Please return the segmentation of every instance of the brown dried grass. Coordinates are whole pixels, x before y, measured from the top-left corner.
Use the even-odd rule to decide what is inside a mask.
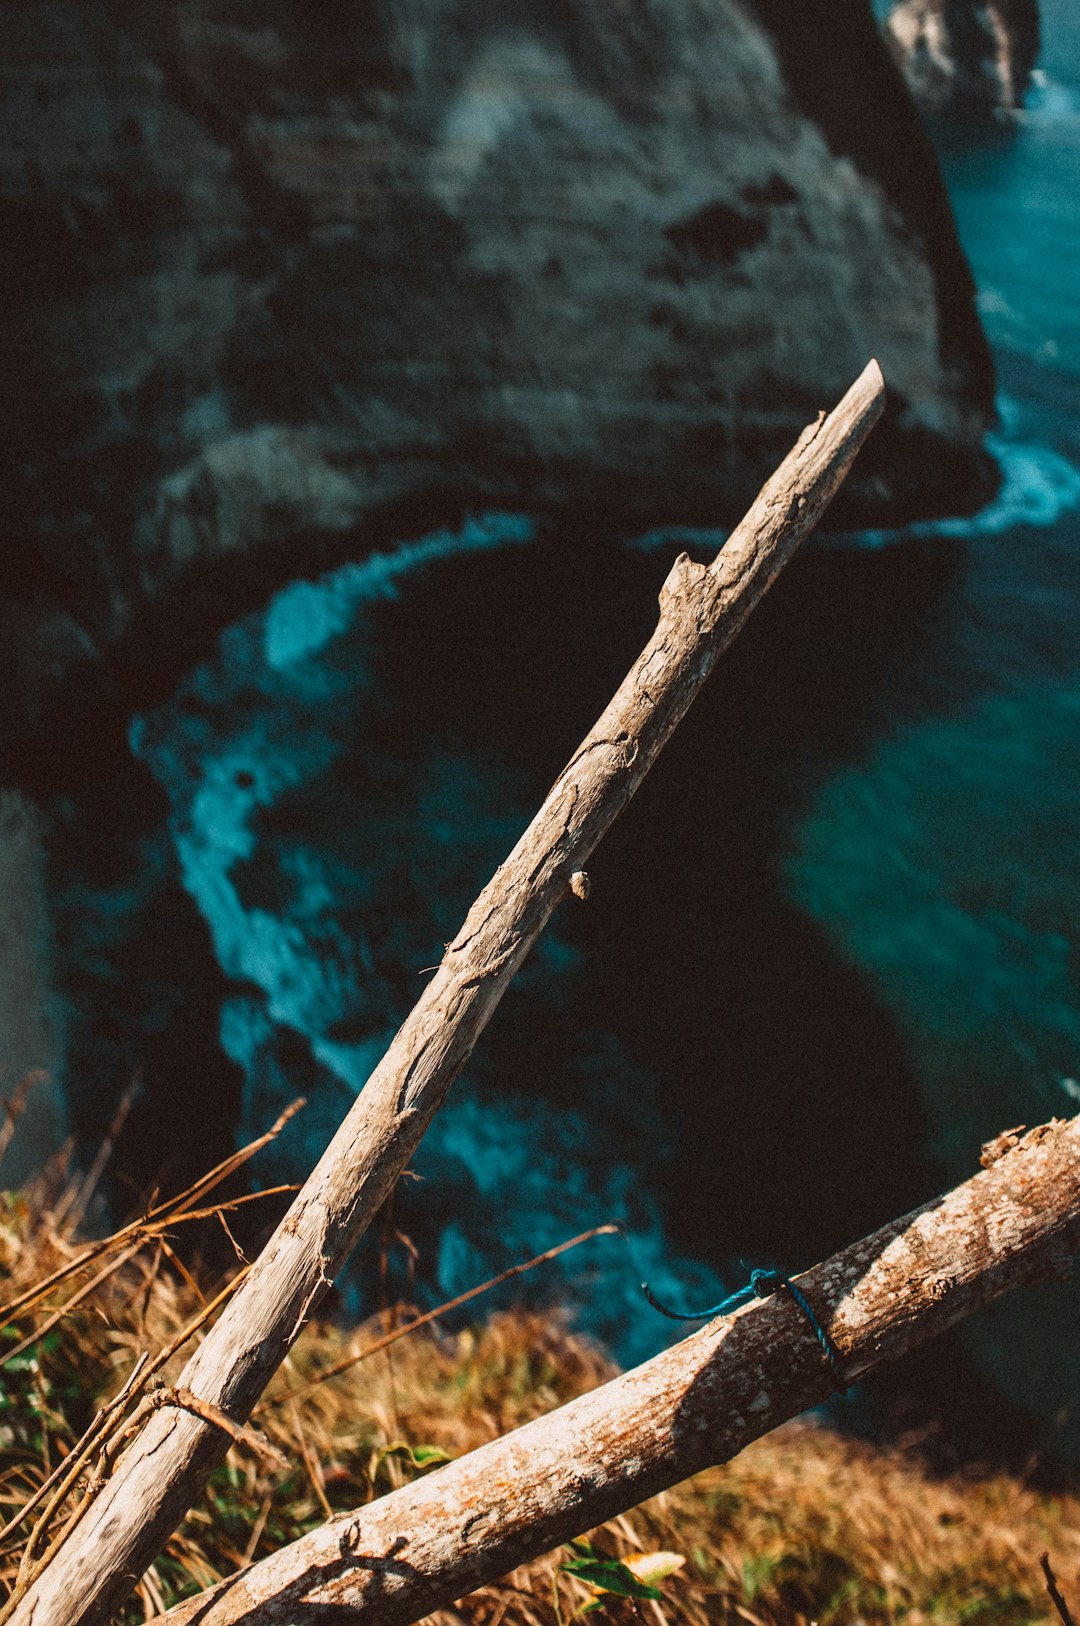
[[[1052,1618],[1038,1557],[1048,1547],[1066,1598],[1080,1599],[1080,1497],[1043,1495],[1006,1476],[935,1478],[914,1454],[855,1443],[803,1421],[755,1444],[730,1465],[699,1476],[590,1535],[597,1550],[616,1558],[664,1548],[684,1556],[685,1566],[663,1583],[662,1602],[603,1599],[599,1618],[696,1626],[719,1621],[748,1626],[872,1626],[889,1621],[1014,1626]],[[350,1332],[325,1323],[308,1328],[253,1417],[254,1432],[238,1444],[129,1603],[124,1621],[142,1620],[302,1534],[338,1509],[359,1505],[426,1470],[425,1451],[457,1456],[598,1384],[614,1370],[601,1352],[554,1317],[522,1312],[494,1315],[480,1327],[451,1335],[432,1324],[355,1365],[346,1359],[386,1333],[385,1317]],[[97,1411],[159,1361],[158,1382],[173,1384],[197,1337],[206,1305],[227,1283],[198,1283],[177,1261],[170,1237],[195,1211],[216,1218],[204,1181],[157,1222],[151,1213],[103,1242],[83,1243],[71,1215],[83,1206],[53,1180],[24,1195],[0,1197],[0,1299],[0,1378],[0,1599],[13,1597],[31,1530],[42,1519]],[[445,1626],[562,1626],[595,1595],[561,1568],[566,1550],[536,1561],[433,1618]],[[37,1563],[74,1516],[103,1464],[102,1441],[129,1426],[138,1393],[100,1425],[70,1486],[36,1534]]]

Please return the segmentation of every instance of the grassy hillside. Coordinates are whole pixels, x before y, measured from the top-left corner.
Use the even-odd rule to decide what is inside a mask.
[[[804,1421],[781,1430],[724,1467],[710,1471],[589,1535],[595,1553],[623,1561],[640,1575],[672,1567],[642,1557],[660,1550],[682,1561],[658,1583],[659,1600],[640,1602],[596,1591],[563,1567],[576,1556],[569,1548],[553,1553],[433,1618],[482,1626],[561,1626],[591,1603],[601,1619],[697,1625],[718,1621],[758,1626],[906,1621],[1014,1626],[1051,1617],[1037,1560],[1048,1547],[1066,1594],[1080,1600],[1080,1498],[1045,1496],[1006,1476],[935,1479],[915,1455],[871,1448]],[[613,1370],[602,1352],[549,1316],[498,1314],[471,1330],[448,1333],[433,1324],[358,1362],[352,1357],[388,1330],[383,1316],[353,1331],[322,1324],[308,1328],[252,1420],[257,1431],[239,1442],[130,1604],[125,1619],[139,1621],[301,1534],[334,1511],[365,1502],[596,1385]],[[174,1241],[186,1225],[235,1225],[234,1209],[202,1221],[209,1185],[106,1241],[89,1244],[78,1238],[79,1187],[44,1183],[28,1194],[0,1198],[0,1354],[0,1515],[0,1596],[10,1597],[34,1525],[33,1561],[59,1536],[101,1463],[100,1449],[91,1449],[71,1494],[55,1500],[60,1480],[24,1515],[20,1513],[131,1373],[140,1353],[163,1357],[149,1385],[175,1377],[222,1282],[198,1284],[174,1254]]]

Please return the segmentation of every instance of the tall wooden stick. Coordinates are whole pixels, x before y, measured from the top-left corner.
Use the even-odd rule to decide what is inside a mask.
[[[602,716],[562,772],[534,820],[476,901],[438,969],[233,1301],[179,1379],[182,1388],[243,1423],[352,1246],[387,1196],[516,971],[595,845],[635,792],[725,647],[823,512],[884,406],[884,386],[879,367],[872,361],[833,412],[807,429],[709,568],[679,557],[661,590],[659,625]],[[126,1451],[100,1495],[9,1617],[18,1626],[93,1626],[105,1622],[160,1550],[229,1446],[228,1435],[186,1410],[161,1410]]]
[[[729,1457],[783,1421],[826,1398],[837,1383],[804,1316],[787,1295],[761,1300],[706,1328],[648,1363],[398,1491],[326,1524],[231,1579],[168,1612],[162,1626],[290,1626],[327,1620],[337,1626],[406,1626],[700,1470]],[[1061,1273],[1080,1241],[1080,1118],[1039,1129],[967,1183],[828,1260],[797,1280],[834,1342],[848,1380],[906,1352],[1014,1286]]]

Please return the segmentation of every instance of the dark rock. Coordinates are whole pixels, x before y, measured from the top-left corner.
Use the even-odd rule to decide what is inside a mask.
[[[900,0],[888,17],[887,38],[918,103],[932,114],[954,113],[979,117],[998,111],[1015,111],[1022,107],[1038,57],[1040,38],[1038,0]]]
[[[721,202],[712,202],[686,219],[678,221],[664,229],[664,236],[690,265],[701,267],[733,264],[767,237],[769,231],[768,214],[760,208],[751,212],[735,209]],[[750,187],[750,193],[766,194],[767,187],[757,189]]]
[[[84,654],[146,635],[148,607],[201,582],[197,621],[211,634],[237,606],[234,563],[253,594],[325,557],[362,549],[355,531],[480,503],[538,510],[586,504],[625,525],[732,520],[803,424],[877,354],[893,403],[846,492],[841,519],[876,522],[978,505],[994,483],[980,440],[992,416],[992,369],[942,184],[920,124],[862,0],[601,4],[599,0],[513,0],[500,9],[448,0],[385,3],[213,0],[10,0],[0,6],[9,69],[0,114],[3,150],[0,284],[9,298],[3,430],[7,532],[3,587],[43,625],[54,612],[75,672],[87,670]]]

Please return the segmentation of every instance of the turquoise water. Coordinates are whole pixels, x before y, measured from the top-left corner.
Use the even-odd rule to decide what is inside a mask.
[[[215,659],[192,674],[169,705],[133,724],[132,748],[167,789],[173,810],[169,828],[182,883],[210,928],[215,957],[231,988],[220,1009],[220,1045],[244,1079],[238,1135],[251,1140],[302,1090],[309,1104],[294,1126],[262,1161],[262,1178],[292,1178],[311,1167],[381,1055],[480,886],[510,849],[536,806],[537,790],[511,739],[499,741],[488,672],[474,660],[497,614],[480,603],[495,577],[528,575],[537,549],[534,525],[519,515],[490,515],[288,588],[224,636]],[[644,1270],[660,1291],[710,1294],[718,1283],[706,1266],[685,1259],[673,1275],[658,1198],[634,1167],[634,1141],[662,1165],[666,1142],[652,1080],[630,1059],[616,1032],[569,1010],[581,954],[556,927],[546,933],[518,981],[516,1023],[527,1031],[480,1053],[429,1131],[413,1164],[421,1193],[402,1192],[398,1216],[420,1251],[420,1293],[430,1298],[453,1294],[594,1224],[620,1220],[633,1231],[633,1267],[620,1241],[548,1270],[541,1295],[591,1300],[600,1268],[618,1267],[589,1314],[590,1325],[631,1356],[656,1348],[659,1332],[641,1316],[637,1282]],[[472,661],[444,592],[472,581]]]
[[[419,1247],[417,1296],[433,1303],[596,1222],[625,1221],[636,1257],[608,1239],[515,1286],[541,1300],[559,1299],[629,1360],[655,1349],[671,1332],[640,1300],[640,1274],[670,1298],[707,1303],[746,1277],[741,1260],[799,1268],[972,1170],[980,1142],[1005,1127],[1080,1108],[1080,287],[1074,255],[1080,209],[1080,22],[1068,0],[1047,4],[1046,79],[1017,123],[943,146],[943,159],[1000,371],[1002,492],[984,514],[905,532],[822,541],[795,562],[741,635],[643,790],[590,863],[591,900],[561,909],[423,1143],[394,1215]],[[198,1070],[207,1129],[253,1137],[299,1092],[310,1104],[262,1164],[263,1180],[302,1175],[314,1161],[466,911],[652,629],[657,591],[676,548],[715,549],[719,536],[614,537],[590,514],[543,533],[522,516],[490,515],[292,586],[232,628],[166,704],[134,722],[131,745],[168,800],[164,827],[104,856],[92,885],[80,849],[65,900],[73,1075],[104,1098],[136,1054],[163,1091],[183,1098]],[[1008,1397],[1039,1412],[1076,1451],[1076,1291],[1058,1288],[981,1318],[967,1344]],[[953,1351],[939,1363],[938,1405],[954,1407],[947,1380],[965,1355]],[[370,1249],[359,1257],[351,1292],[370,1305]]]
[[[1075,6],[1056,0],[1045,8],[1044,78],[1018,122],[982,137],[938,138],[963,241],[978,279],[980,310],[994,346],[1002,386],[1003,446],[1012,445],[1021,486],[1043,468],[1044,524],[947,526],[964,543],[962,563],[919,656],[894,676],[888,722],[854,762],[825,779],[792,829],[785,866],[792,896],[821,923],[846,959],[868,974],[910,1048],[934,1150],[951,1174],[970,1169],[974,1144],[1002,1127],[1075,1112],[1080,1104],[1080,527],[1075,483],[1080,457],[1080,23]],[[1036,1402],[1076,1439],[1080,1379],[1075,1356],[1080,1317],[1075,1289],[1046,1292],[1040,1304],[1009,1304],[970,1333],[1008,1393]]]

